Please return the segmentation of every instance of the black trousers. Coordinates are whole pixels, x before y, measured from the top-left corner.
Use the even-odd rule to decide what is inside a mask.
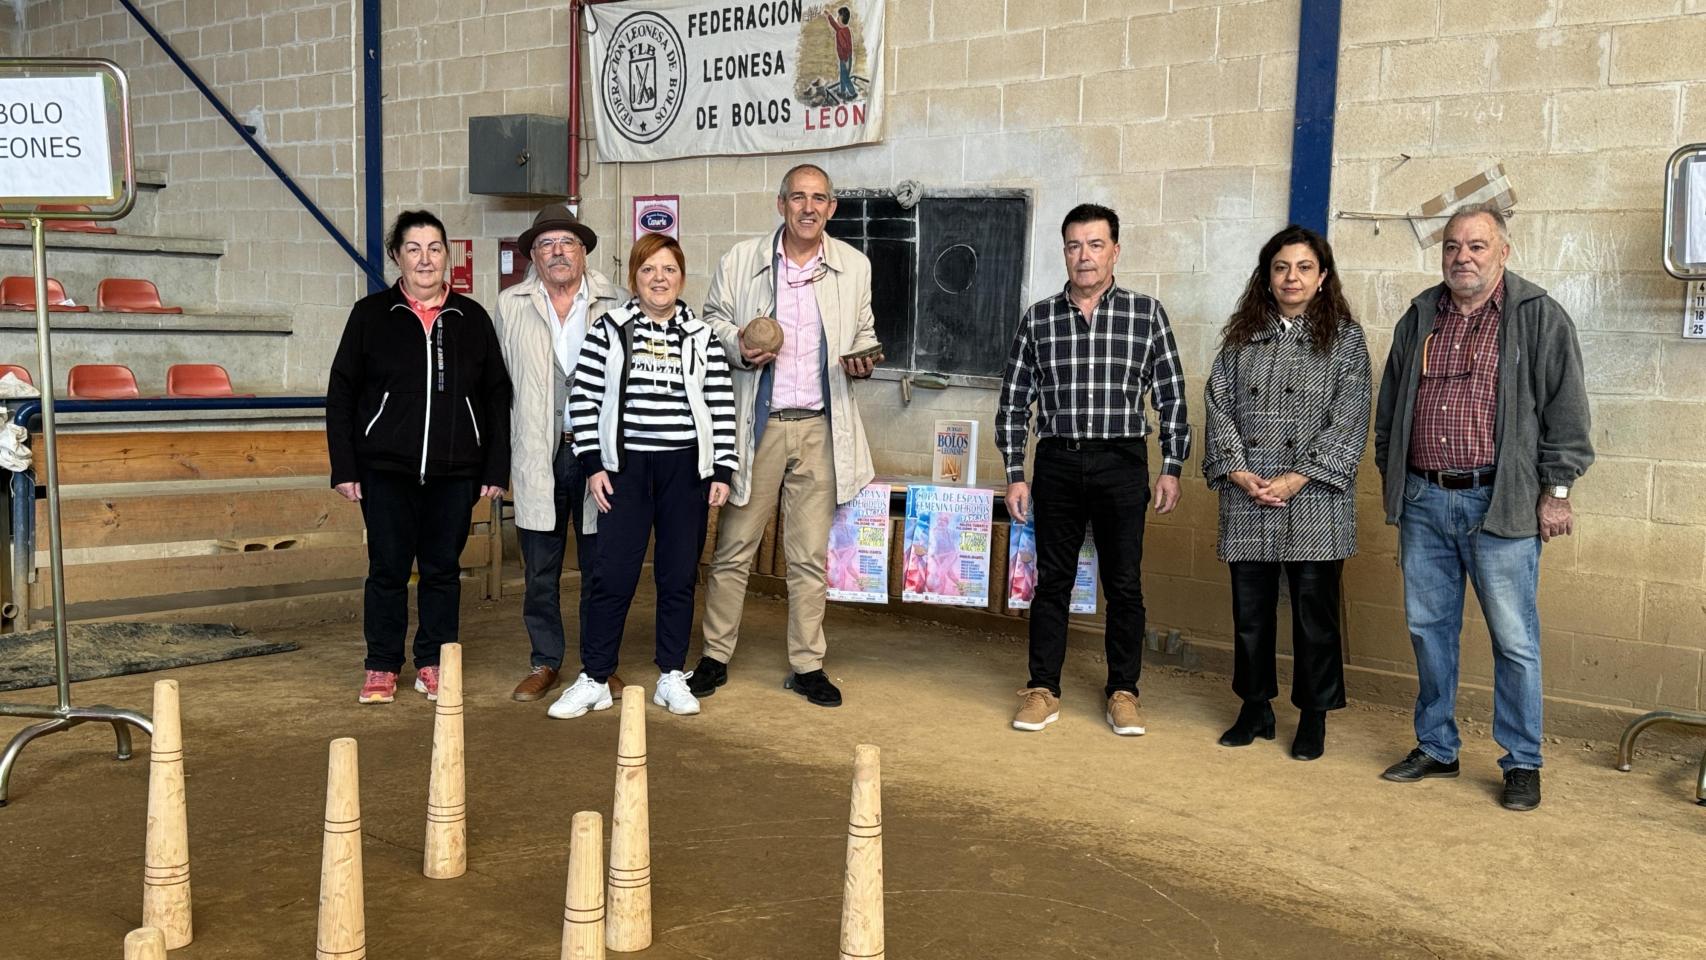
[[[1108,603],[1105,638],[1108,673],[1105,696],[1124,689],[1135,694],[1140,673],[1145,620],[1140,573],[1146,508],[1150,498],[1145,446],[1141,440],[1072,442],[1047,437],[1038,443],[1031,487],[1036,531],[1038,582],[1030,611],[1029,644],[1030,687],[1043,687],[1060,696],[1060,675],[1065,653],[1069,602],[1087,524],[1094,540],[1103,587]]]
[[[516,530],[526,576],[522,611],[524,623],[531,642],[531,665],[560,669],[565,649],[565,634],[562,616],[560,586],[568,533],[573,530],[580,573],[578,636],[585,638],[592,592],[589,584],[596,568],[596,535],[581,533],[585,486],[581,468],[568,443],[560,444],[553,463],[554,480],[555,526],[551,531]]]
[[[708,517],[709,480],[699,478],[696,449],[660,452],[629,451],[623,471],[609,474],[612,483],[611,510],[600,515],[595,564],[598,572],[592,583],[587,628],[580,644],[584,671],[591,678],[603,683],[616,669],[623,629],[644,562],[648,541],[654,537],[653,564],[656,587],[655,634],[656,665],[664,672],[683,669],[690,641],[699,557],[703,551]]]
[[[467,541],[472,509],[481,486],[476,478],[429,476],[423,484],[417,475],[390,471],[362,471],[362,510],[368,537],[369,569],[364,588],[365,669],[399,672],[404,663],[404,640],[408,625],[407,597],[411,568],[418,565],[417,607],[418,621],[413,647],[415,668],[438,665],[441,644],[457,642],[459,633],[460,555]]]
[[[1291,597],[1294,670],[1291,701],[1300,710],[1330,711],[1346,706],[1340,616],[1342,559],[1329,561],[1230,562],[1235,638],[1233,690],[1246,702],[1267,702],[1277,697],[1276,658],[1276,625],[1279,577],[1284,570]]]

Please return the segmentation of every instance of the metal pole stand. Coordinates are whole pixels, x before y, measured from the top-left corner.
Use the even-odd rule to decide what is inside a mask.
[[[44,443],[43,456],[49,518],[48,528],[55,638],[54,645],[58,698],[57,706],[0,704],[0,716],[43,718],[45,722],[30,725],[14,736],[0,757],[0,807],[9,802],[9,777],[20,753],[32,740],[88,722],[111,722],[117,739],[116,759],[128,760],[131,756],[130,724],[153,736],[150,718],[138,712],[107,706],[73,707],[70,701],[70,671],[65,606],[55,423],[53,409],[53,384],[48,319],[44,225],[39,215],[29,218],[33,237],[35,297],[41,394],[41,418]],[[27,597],[18,598],[27,607]]]
[[[1676,723],[1689,726],[1706,727],[1706,713],[1677,712],[1673,711],[1655,711],[1646,714],[1631,722],[1625,730],[1619,744],[1617,770],[1625,772],[1630,771],[1635,743],[1638,736],[1648,728],[1659,723]],[[1706,753],[1703,752],[1696,785],[1696,803],[1706,807]]]

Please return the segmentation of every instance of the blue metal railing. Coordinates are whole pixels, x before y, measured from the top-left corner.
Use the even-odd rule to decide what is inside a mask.
[[[295,198],[367,276],[372,290],[378,290],[388,286],[382,266],[363,256],[316,204],[296,183],[256,138],[248,126],[242,123],[131,0],[118,0],[203,96]],[[372,219],[374,206],[371,202],[368,207],[370,239],[383,232],[377,221]],[[370,170],[369,189],[371,194],[374,171]],[[370,137],[374,124],[370,118],[367,128]],[[371,165],[373,151],[369,149],[369,161]]]
[[[218,397],[208,398],[56,399],[54,405],[55,419],[74,413],[182,412],[187,411],[325,409],[325,396],[293,396]],[[10,510],[12,579],[15,593],[20,572],[33,569],[36,546],[35,505],[38,494],[33,470],[13,472],[10,477]],[[30,430],[41,417],[40,399],[28,399],[16,405],[14,422]],[[23,596],[15,596],[13,600],[23,606]]]

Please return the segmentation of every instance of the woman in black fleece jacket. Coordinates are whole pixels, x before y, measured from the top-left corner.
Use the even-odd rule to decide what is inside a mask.
[[[405,211],[388,234],[387,253],[403,272],[398,284],[360,300],[352,310],[332,366],[327,391],[326,423],[332,486],[347,499],[360,503],[367,529],[369,568],[364,594],[365,680],[358,700],[363,703],[391,703],[404,661],[408,583],[412,566],[419,565],[418,626],[414,641],[415,689],[436,700],[440,646],[458,639],[460,555],[467,539],[471,510],[477,496],[501,494],[508,478],[510,384],[492,321],[479,303],[449,290],[445,280],[447,245],[443,223],[426,211]]]

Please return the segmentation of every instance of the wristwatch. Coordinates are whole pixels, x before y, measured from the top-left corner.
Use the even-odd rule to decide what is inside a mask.
[[[1546,488],[1547,495],[1554,499],[1565,500],[1569,499],[1570,487],[1561,485],[1554,485]]]

